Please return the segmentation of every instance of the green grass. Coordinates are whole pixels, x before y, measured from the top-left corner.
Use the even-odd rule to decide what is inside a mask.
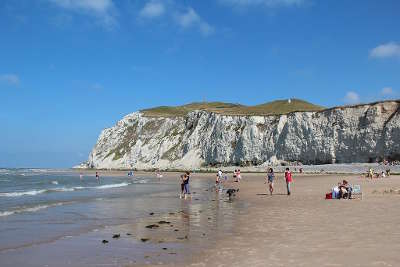
[[[324,107],[312,104],[303,100],[293,99],[289,104],[287,100],[280,100],[253,106],[247,106],[239,104],[216,102],[199,102],[191,103],[186,105],[173,107],[169,106],[163,106],[141,110],[144,115],[150,117],[181,117],[194,110],[203,110],[225,115],[240,115],[244,116],[255,115],[272,115],[285,114],[297,111],[319,111],[325,109]]]

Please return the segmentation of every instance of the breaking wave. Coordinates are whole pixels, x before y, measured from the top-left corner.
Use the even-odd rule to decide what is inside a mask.
[[[30,196],[34,196],[39,194],[57,192],[68,192],[87,189],[103,189],[101,190],[107,189],[123,187],[130,185],[130,183],[123,182],[125,183],[111,184],[101,185],[97,186],[85,187],[81,186],[73,187],[65,187],[46,189],[42,189],[40,190],[36,189],[27,191],[23,191],[11,192],[0,193],[0,197],[13,197]]]

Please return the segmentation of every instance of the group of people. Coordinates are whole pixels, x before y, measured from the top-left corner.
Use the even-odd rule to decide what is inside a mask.
[[[100,183],[100,176],[99,172],[96,171],[95,175],[96,181]],[[83,181],[84,180],[84,176],[83,173],[80,173],[79,175],[80,181]]]
[[[266,182],[264,183],[268,183],[269,187],[269,191],[272,196],[274,190],[274,186],[275,174],[272,168],[269,168],[266,179]],[[291,185],[293,182],[292,173],[291,173],[289,168],[286,168],[284,175],[286,184],[287,195],[291,195]]]
[[[391,169],[386,169],[385,171],[381,171],[379,174],[379,172],[375,172],[374,169],[370,168],[369,169],[366,176],[368,178],[384,178],[388,176],[390,176],[391,171],[389,170]]]
[[[351,185],[349,184],[347,180],[343,180],[343,181],[338,183],[338,185],[333,188],[332,191],[332,199],[350,199],[353,190]]]

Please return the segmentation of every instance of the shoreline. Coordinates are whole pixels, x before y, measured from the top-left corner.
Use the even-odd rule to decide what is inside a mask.
[[[283,166],[265,165],[245,167],[237,166],[213,167],[209,167],[193,169],[188,168],[186,169],[159,169],[160,172],[167,173],[179,173],[189,171],[196,173],[212,174],[217,173],[219,169],[223,170],[228,176],[236,169],[240,169],[242,173],[252,173],[257,174],[266,173],[267,168],[272,167],[276,173],[283,173],[287,166],[293,172],[300,175],[307,174],[367,174],[369,167],[377,171],[386,171],[386,169],[391,169],[391,175],[400,174],[400,165],[385,165],[377,163],[347,163],[345,164],[332,164],[310,165],[291,165]],[[97,172],[95,171],[118,172],[122,173],[130,171],[133,169],[118,168],[102,169],[80,168],[71,168],[71,170],[85,172]],[[153,173],[158,169],[139,169],[135,170],[133,167],[135,173],[142,173],[146,174]],[[303,173],[299,173],[299,168],[303,168]]]

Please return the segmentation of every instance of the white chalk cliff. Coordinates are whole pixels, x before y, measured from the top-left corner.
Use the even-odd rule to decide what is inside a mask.
[[[92,168],[189,169],[220,165],[239,165],[244,166],[276,163],[280,161],[299,161],[305,164],[340,163],[369,162],[384,158],[400,159],[400,101],[387,101],[376,103],[345,107],[338,107],[316,112],[295,112],[284,115],[254,116],[237,116],[225,115],[199,110],[190,112],[185,117],[146,117],[141,111],[127,115],[114,126],[102,131],[95,146],[89,156],[88,162],[82,166]]]

